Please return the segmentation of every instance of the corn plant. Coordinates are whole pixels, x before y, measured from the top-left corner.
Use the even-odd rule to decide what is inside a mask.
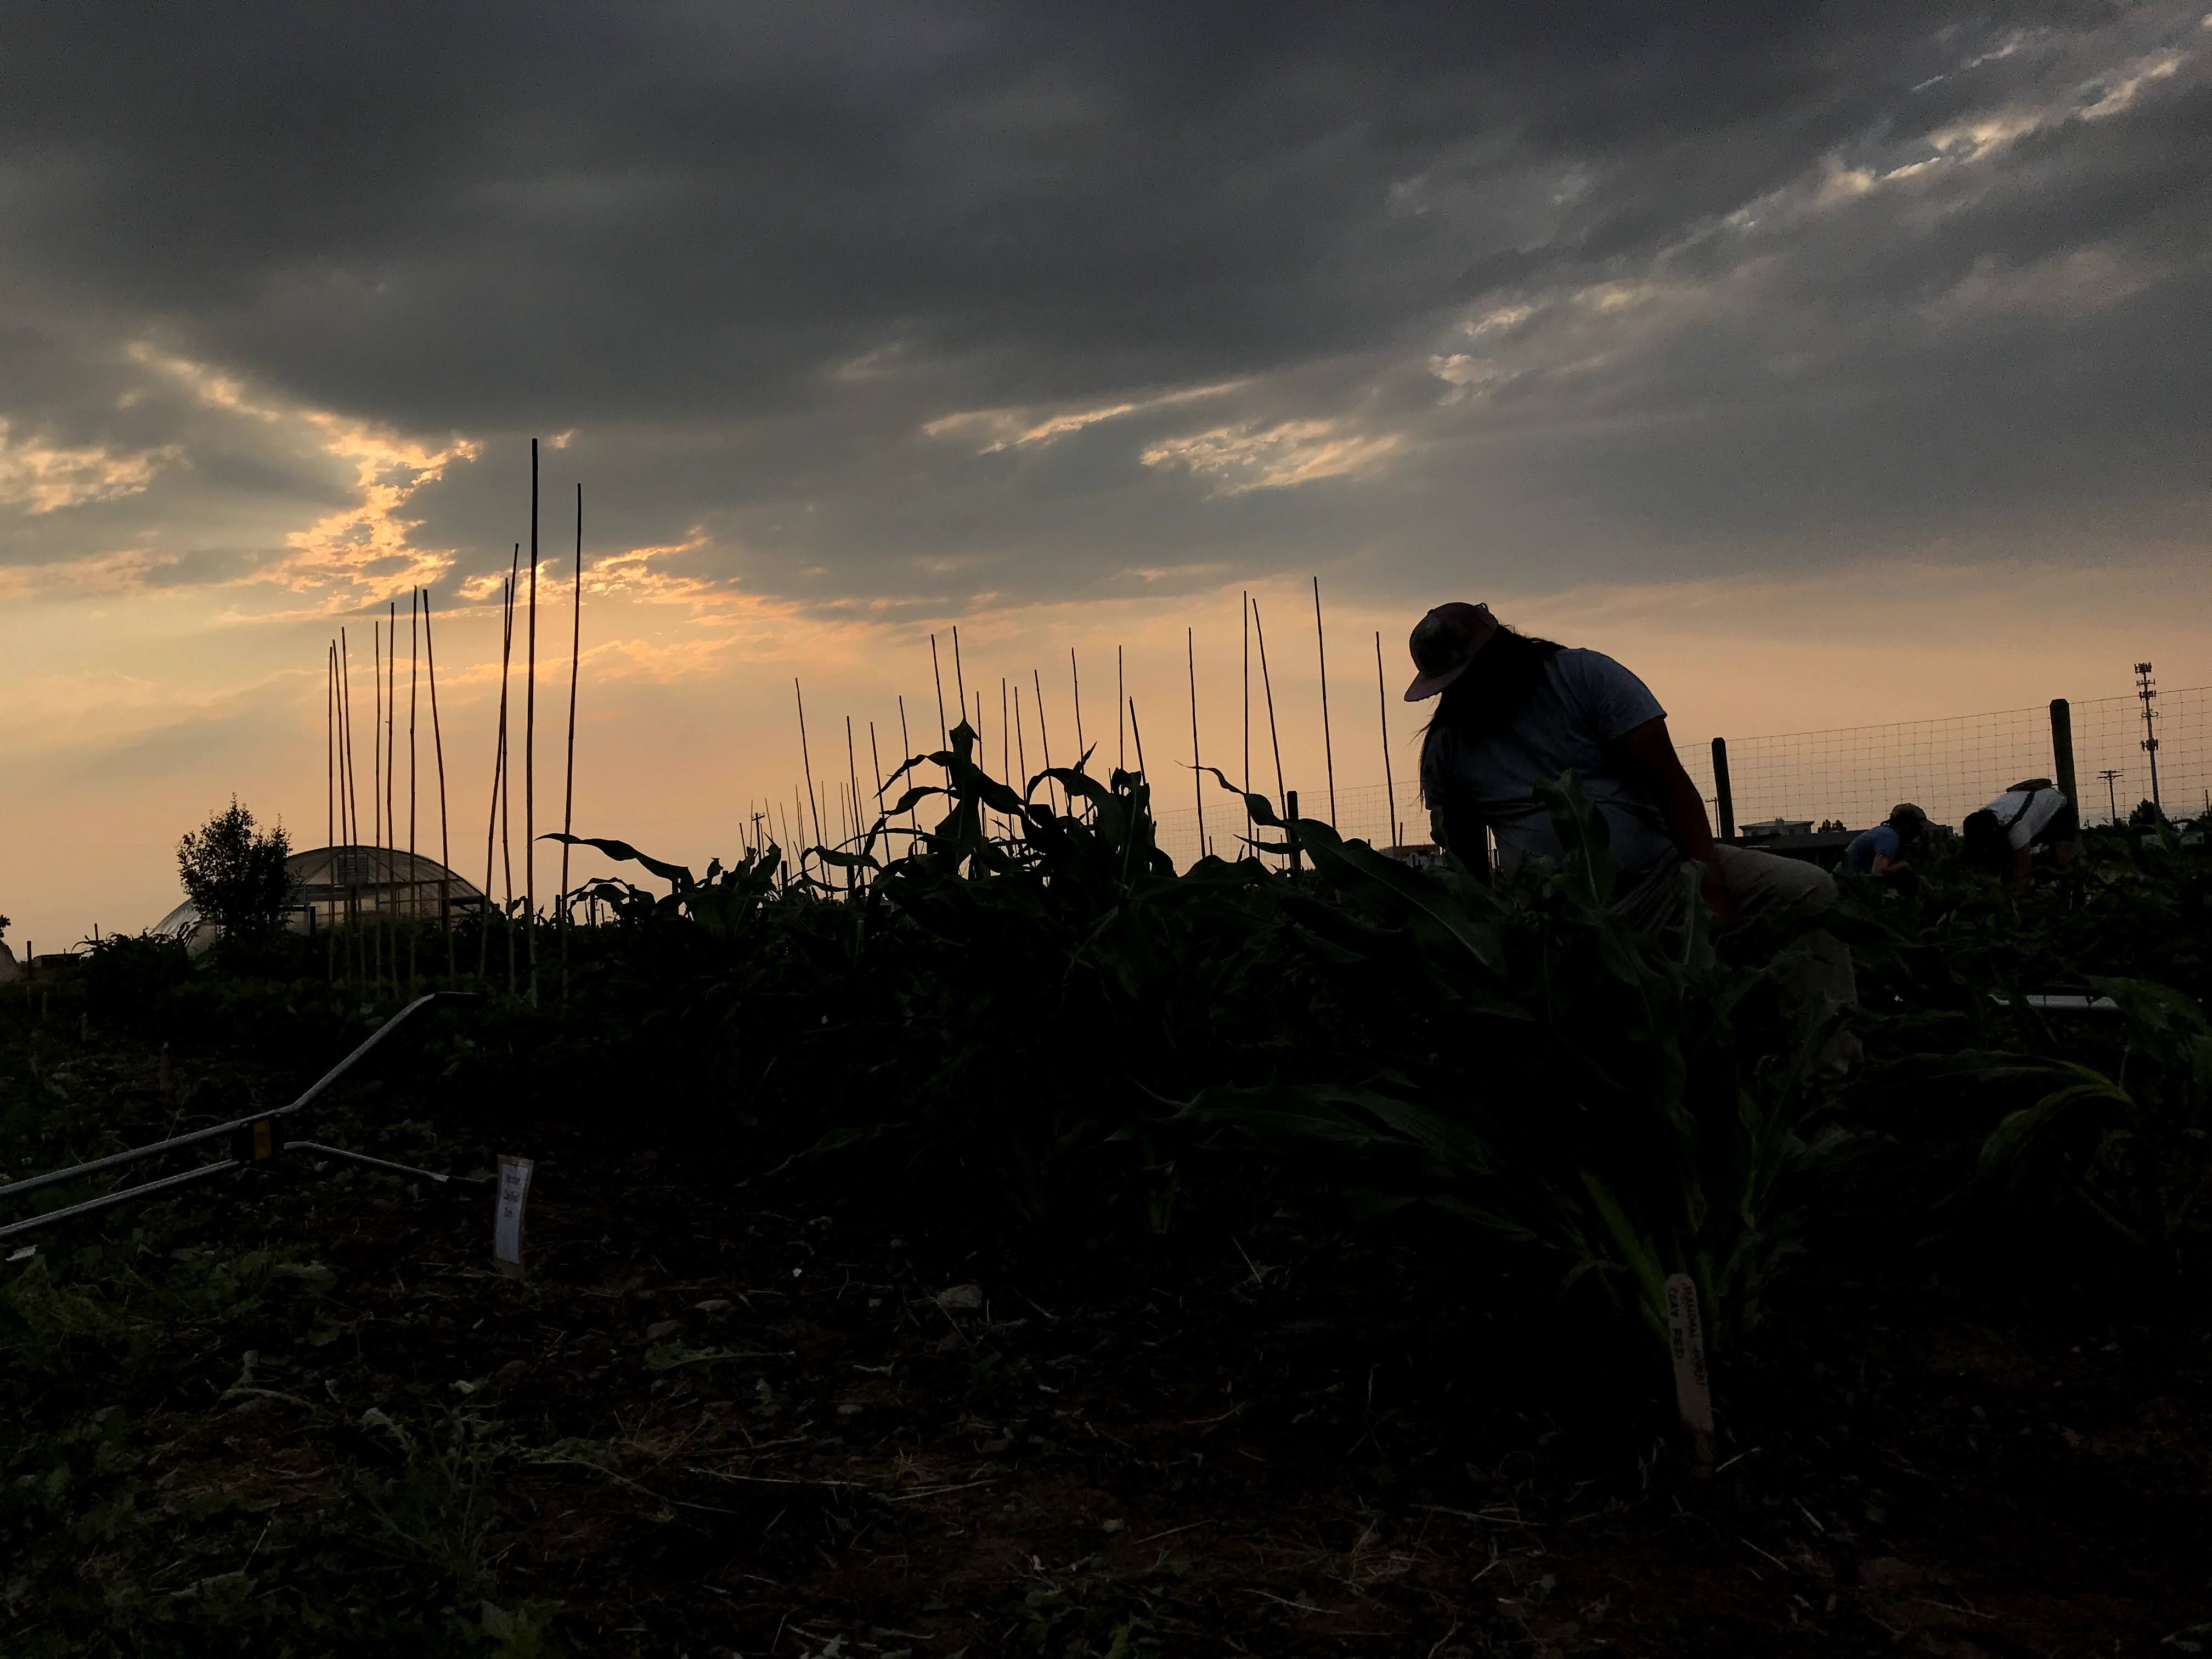
[[[1372,1159],[1376,1175],[1494,1237],[1549,1251],[1569,1285],[1584,1285],[1664,1342],[1664,1279],[1680,1271],[1697,1280],[1711,1332],[1735,1336],[1757,1322],[1766,1288],[1792,1241],[1791,1178],[1815,1151],[1802,1134],[1813,1033],[1780,1060],[1760,1062],[1755,1041],[1782,1031],[1764,971],[1728,961],[1713,946],[1687,871],[1687,922],[1662,939],[1640,938],[1607,908],[1614,878],[1601,821],[1571,775],[1544,795],[1567,856],[1488,886],[1462,872],[1419,873],[1312,820],[1284,826],[1262,797],[1244,798],[1254,823],[1283,830],[1314,864],[1316,888],[1285,897],[1307,947],[1352,997],[1395,1013],[1401,1037],[1362,1079],[1300,1079],[1198,1095],[1182,1114],[1186,1123],[1265,1141],[1303,1140]]]

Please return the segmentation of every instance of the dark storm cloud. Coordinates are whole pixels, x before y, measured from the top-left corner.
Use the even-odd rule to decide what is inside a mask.
[[[269,543],[349,500],[355,482],[274,410],[324,410],[422,438],[463,432],[489,447],[413,497],[421,545],[459,544],[480,568],[514,520],[518,433],[578,429],[557,465],[592,478],[606,535],[657,544],[706,527],[709,569],[803,598],[1048,593],[1111,586],[1132,570],[1346,559],[1414,584],[1480,536],[1504,564],[1567,544],[1557,575],[1774,566],[1954,529],[2018,543],[2023,519],[2101,517],[2124,491],[2153,538],[2189,521],[2206,410],[2197,380],[2174,371],[2205,343],[2206,31],[2181,9],[1704,6],[1686,14],[1624,4],[1566,8],[717,7],[154,10],[125,22],[58,6],[15,20],[0,100],[3,414],[81,501],[0,525],[0,557],[42,563],[146,538],[230,547],[265,518]],[[236,378],[255,414],[149,368],[146,349]],[[1130,411],[1018,442],[1041,421],[1127,404]],[[102,473],[93,452],[143,458],[149,482]]]

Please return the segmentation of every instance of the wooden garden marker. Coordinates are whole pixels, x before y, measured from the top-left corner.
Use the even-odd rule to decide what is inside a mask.
[[[1664,1285],[1679,1413],[1693,1439],[1696,1466],[1700,1474],[1711,1474],[1715,1458],[1715,1429],[1696,1285],[1689,1275],[1678,1273],[1667,1278]]]
[[[499,1159],[498,1194],[495,1223],[494,1255],[496,1268],[504,1276],[520,1279],[524,1274],[522,1255],[526,1200],[535,1163],[532,1160],[502,1154]]]

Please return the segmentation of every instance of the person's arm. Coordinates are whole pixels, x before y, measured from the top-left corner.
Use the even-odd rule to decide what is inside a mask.
[[[1703,866],[1702,893],[1721,928],[1732,925],[1735,915],[1721,874],[1710,822],[1701,794],[1681,765],[1662,716],[1635,726],[1607,745],[1613,759],[1629,781],[1649,794],[1656,802],[1669,836],[1686,855]]]
[[[2014,889],[2024,889],[2029,881],[2033,863],[2033,846],[2024,846],[2012,850],[2008,870],[2008,881]]]
[[[1449,802],[1431,813],[1432,832],[1445,849],[1456,856],[1477,878],[1487,883],[1492,875],[1487,842],[1487,823],[1478,812],[1461,804]]]
[[[1871,873],[1877,878],[1886,877],[1893,872],[1910,869],[1910,864],[1902,857],[1893,859],[1883,854],[1876,853],[1872,859]]]

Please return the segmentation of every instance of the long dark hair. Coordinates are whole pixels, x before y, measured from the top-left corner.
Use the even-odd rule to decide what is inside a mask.
[[[1422,757],[1425,763],[1442,732],[1470,740],[1499,731],[1520,711],[1542,681],[1550,659],[1565,647],[1555,641],[1524,635],[1502,623],[1464,672],[1439,695],[1435,713],[1424,732]]]

